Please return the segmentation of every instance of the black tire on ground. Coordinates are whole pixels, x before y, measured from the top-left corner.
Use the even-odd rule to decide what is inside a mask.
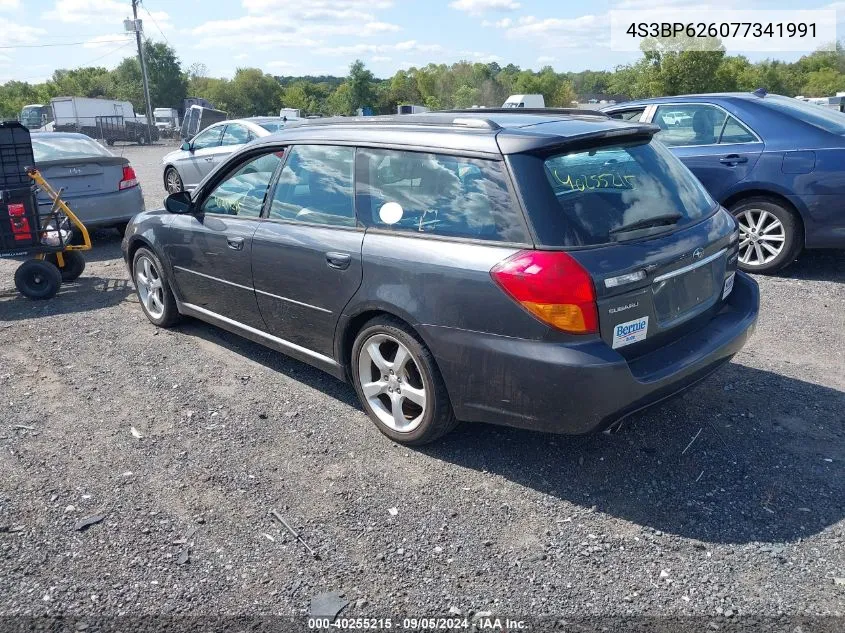
[[[15,284],[20,293],[31,299],[38,300],[50,299],[56,295],[62,283],[62,278],[59,270],[54,264],[41,260],[28,260],[19,266],[15,273]]]
[[[396,442],[411,446],[422,445],[434,441],[453,430],[459,424],[454,414],[445,384],[432,354],[411,328],[399,319],[389,316],[379,316],[366,323],[355,339],[350,360],[353,384],[364,409],[382,433]],[[426,408],[420,425],[410,432],[399,432],[382,423],[372,409],[363,393],[359,368],[359,358],[362,349],[371,338],[379,334],[385,334],[398,340],[409,350],[418,368],[427,396]]]
[[[57,267],[60,271],[61,278],[63,282],[71,282],[79,278],[84,271],[86,266],[86,262],[84,256],[80,253],[76,251],[66,251],[62,253],[64,266],[59,266],[58,261],[58,256],[54,253],[48,254],[45,259]]]
[[[761,264],[751,263],[743,263],[745,249],[742,248],[742,237],[740,241],[740,257],[739,268],[745,272],[763,274],[768,274],[776,272],[784,268],[793,262],[804,247],[804,235],[803,224],[794,210],[778,200],[762,196],[755,196],[738,201],[730,207],[730,211],[738,221],[742,222],[746,213],[750,213],[754,217],[761,212],[767,212],[776,218],[781,224],[783,228],[783,245],[779,254],[771,260]]]
[[[174,296],[165,275],[163,266],[157,255],[149,249],[141,247],[137,250],[133,257],[132,274],[133,280],[142,310],[150,322],[159,327],[166,328],[173,326],[181,319]],[[138,286],[138,272],[145,259],[149,260],[161,282],[162,305],[163,307],[162,314],[158,316],[151,314],[143,300],[141,290]]]
[[[115,142],[113,139],[106,139],[106,144],[109,146],[114,146]]]
[[[178,170],[171,166],[166,169],[164,173],[164,185],[165,189],[169,194],[178,192],[184,190],[184,185]],[[173,180],[173,185],[178,185],[178,189],[169,185],[170,180]]]

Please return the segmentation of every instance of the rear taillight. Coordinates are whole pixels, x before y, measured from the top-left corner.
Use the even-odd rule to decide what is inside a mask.
[[[122,190],[138,186],[138,182],[136,174],[133,168],[126,164],[123,168],[123,174],[122,179],[119,183],[119,190]]]
[[[563,252],[537,251],[521,251],[496,265],[490,272],[491,276],[504,291],[538,319],[560,330],[575,334],[597,333],[599,329],[595,290],[592,279],[585,269],[571,256]]]
[[[16,241],[30,240],[32,238],[30,226],[26,213],[24,204],[19,203],[7,204],[8,213],[11,225],[12,233]]]

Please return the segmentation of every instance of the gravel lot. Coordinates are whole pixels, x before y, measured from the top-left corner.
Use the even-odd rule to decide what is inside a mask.
[[[679,399],[629,419],[615,435],[573,438],[466,424],[438,444],[413,451],[382,437],[357,404],[353,389],[305,365],[210,326],[191,320],[170,331],[156,330],[142,315],[120,255],[120,239],[114,231],[99,231],[84,275],[49,302],[32,302],[17,295],[13,282],[14,261],[0,264],[0,615],[307,614],[314,595],[342,591],[343,615],[402,616],[489,612],[495,616],[696,615],[721,624],[742,616],[845,615],[845,252],[807,253],[781,276],[760,279],[762,302],[760,324],[750,344],[730,365]],[[149,207],[163,199],[159,158],[169,147],[123,147],[138,172]],[[275,508],[321,556],[317,561],[269,515]],[[78,520],[103,514],[101,523],[78,531]]]

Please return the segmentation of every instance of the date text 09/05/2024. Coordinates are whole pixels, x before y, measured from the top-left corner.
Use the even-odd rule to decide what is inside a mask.
[[[816,24],[799,22],[726,22],[716,23],[648,22],[640,23],[631,23],[624,32],[634,38],[664,38],[684,36],[691,38],[765,38],[816,38]]]
[[[447,630],[464,630],[472,627],[483,630],[522,630],[527,628],[527,623],[523,620],[504,618],[490,617],[475,617],[472,622],[465,617],[443,618],[432,617],[412,618],[309,618],[307,625],[310,630],[407,630],[424,631]]]

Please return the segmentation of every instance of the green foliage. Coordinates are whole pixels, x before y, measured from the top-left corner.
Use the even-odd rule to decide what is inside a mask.
[[[150,96],[153,108],[160,107],[180,107],[187,94],[187,79],[182,73],[179,60],[176,56],[174,49],[163,43],[154,43],[147,39],[144,44],[144,51],[150,87]]]
[[[351,64],[348,76],[273,77],[253,68],[238,69],[233,79],[211,78],[203,63],[192,63],[184,73],[173,50],[165,44],[145,42],[153,107],[177,106],[186,95],[204,97],[233,116],[277,114],[280,107],[299,108],[304,114],[353,115],[359,107],[371,106],[379,113],[395,113],[399,104],[421,104],[433,109],[478,106],[500,106],[510,94],[541,93],[549,106],[568,107],[574,101],[586,102],[590,99],[624,99],[703,92],[748,91],[764,86],[769,92],[788,95],[829,96],[845,89],[845,51],[840,43],[834,51],[817,51],[792,63],[768,60],[752,64],[746,57],[727,55],[718,40],[695,42],[701,50],[685,50],[681,39],[649,42],[638,61],[612,70],[558,73],[549,65],[536,72],[510,64],[504,66],[461,61],[450,65],[433,64],[401,70],[388,79],[376,79],[360,59]],[[50,80],[37,86],[14,80],[0,86],[0,117],[14,117],[28,103],[44,103],[58,95],[116,98],[131,101],[138,112],[144,110],[140,68],[135,55],[125,59],[112,71],[98,67],[56,71]]]

